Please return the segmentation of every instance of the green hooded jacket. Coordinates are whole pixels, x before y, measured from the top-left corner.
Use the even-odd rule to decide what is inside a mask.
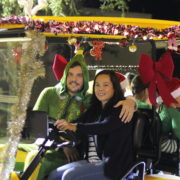
[[[161,105],[161,108],[158,109],[157,112],[158,113],[160,118],[162,122],[162,130],[163,134],[169,134],[167,133],[172,132],[175,136],[176,138],[180,139],[180,113],[177,109],[173,108],[169,108],[164,105]],[[143,102],[139,100],[136,100],[139,109],[152,109],[152,106]]]
[[[56,86],[52,87],[48,87],[43,90],[40,94],[37,100],[33,109],[35,111],[40,111],[47,112],[48,116],[57,119],[65,119],[70,122],[73,120],[77,119],[80,115],[90,104],[90,97],[92,96],[87,94],[89,78],[89,73],[86,65],[85,65],[83,56],[78,54],[79,55],[74,56],[71,60],[66,66],[63,76],[61,80]],[[56,151],[52,149],[46,152],[45,156],[41,162],[41,164],[39,172],[37,178],[39,180],[43,180],[45,177],[47,175],[53,170],[62,165],[68,163],[64,153],[62,149],[59,149],[59,151]],[[67,93],[67,89],[66,84],[67,75],[71,66],[74,62],[78,62],[81,66],[83,73],[84,81],[84,85],[82,91],[75,96],[71,96]],[[32,146],[35,144],[27,144],[19,146],[19,149],[26,151],[30,151],[36,149]],[[29,155],[29,159],[31,159],[36,155],[32,153]],[[26,160],[24,164],[28,164],[28,160]]]
[[[84,59],[83,55],[79,54],[74,56],[71,60],[66,66],[63,76],[59,83],[56,86],[52,87],[48,87],[43,90],[39,96],[37,101],[33,109],[34,110],[47,112],[50,118],[51,117],[57,119],[65,119],[69,122],[78,118],[83,111],[89,106],[90,102],[90,93],[89,95],[87,94],[89,78],[89,73],[86,64],[84,63]],[[83,73],[84,81],[84,85],[82,91],[75,96],[71,96],[67,93],[67,89],[66,84],[67,75],[71,66],[74,62],[78,62],[81,66]]]

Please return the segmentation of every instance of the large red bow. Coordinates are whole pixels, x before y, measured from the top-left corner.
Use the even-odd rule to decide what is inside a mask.
[[[172,96],[167,86],[166,85],[165,80],[173,78],[172,77],[174,66],[173,61],[170,53],[168,52],[167,52],[163,54],[158,62],[154,62],[148,55],[144,54],[141,55],[140,59],[139,68],[139,72],[142,80],[144,84],[149,84],[148,90],[149,94],[149,98],[152,104],[152,105],[156,105],[156,98],[157,92],[162,98],[165,105],[170,106],[171,103],[176,103],[176,101]]]

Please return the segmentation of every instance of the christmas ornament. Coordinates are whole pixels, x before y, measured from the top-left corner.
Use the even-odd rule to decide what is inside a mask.
[[[69,45],[73,45],[77,42],[77,38],[73,37],[69,37],[71,38],[68,38],[68,43]]]
[[[93,48],[90,50],[90,54],[91,56],[95,56],[95,60],[101,60],[102,58],[102,48],[104,48],[104,42],[102,41],[92,41]]]
[[[137,48],[137,47],[133,42],[132,45],[129,46],[129,51],[132,52],[136,52]]]
[[[122,47],[127,47],[127,46],[129,43],[128,39],[122,38],[124,39],[119,40],[119,46]]]
[[[167,34],[168,40],[168,49],[171,50],[177,51],[179,49],[177,47],[176,36],[174,32],[170,32]]]
[[[17,65],[18,64],[20,63],[20,61],[22,54],[22,47],[19,46],[12,49],[12,54],[14,57]]]
[[[45,44],[45,51],[47,51],[49,47],[47,41]]]

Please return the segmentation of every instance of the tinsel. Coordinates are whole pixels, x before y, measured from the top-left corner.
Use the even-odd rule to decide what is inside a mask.
[[[46,23],[44,21],[40,20],[30,20],[26,27],[27,30],[35,30],[39,32],[47,32],[57,34],[94,34],[115,35],[120,35],[132,38],[150,39],[157,38],[161,39],[167,37],[168,32],[174,32],[176,35],[176,37],[180,37],[180,26],[172,26],[168,28],[161,30],[160,30],[153,28],[142,28],[138,26],[125,25],[121,25],[107,22],[99,21],[86,21],[70,22],[66,22],[50,21]]]
[[[10,17],[0,18],[0,25],[11,24],[15,24],[13,25],[18,24],[27,24],[29,20],[30,19],[26,16],[12,16]]]
[[[80,21],[62,22],[54,20],[50,20],[46,22],[42,19],[36,19],[34,20],[26,17],[20,16],[11,16],[13,17],[5,18],[0,18],[0,26],[6,24],[22,24],[25,26],[25,30],[35,30],[39,32],[42,32],[58,34],[92,34],[113,35],[119,35],[124,36],[130,38],[139,38],[144,40],[157,38],[160,39],[167,38],[169,32],[174,33],[176,37],[180,37],[180,25],[178,25],[170,26],[169,28],[159,29],[148,27],[146,28],[137,26],[127,25],[118,24],[109,22],[101,21]]]
[[[0,180],[9,180],[10,176],[10,173],[13,171],[15,162],[15,157],[18,144],[21,137],[21,132],[25,123],[27,106],[29,101],[30,96],[32,87],[35,79],[40,76],[43,76],[45,72],[43,64],[41,61],[38,61],[37,56],[39,55],[43,55],[45,51],[45,37],[36,32],[29,32],[28,31],[27,36],[32,38],[32,41],[28,42],[22,44],[23,53],[19,63],[17,67],[19,71],[17,80],[18,80],[17,94],[18,98],[18,102],[12,106],[11,111],[11,116],[10,121],[8,125],[9,140],[8,141],[5,145],[4,151],[0,157]],[[15,56],[14,59],[10,59],[11,61],[15,61],[16,62]],[[10,47],[13,47],[12,43]]]

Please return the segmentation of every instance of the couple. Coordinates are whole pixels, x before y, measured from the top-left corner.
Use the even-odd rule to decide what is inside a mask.
[[[125,99],[119,81],[118,77],[115,72],[107,70],[103,70],[97,74],[94,81],[93,90],[93,94],[91,98],[91,106],[77,119],[76,123],[70,123],[65,120],[57,120],[54,125],[61,130],[70,130],[75,132],[79,135],[82,142],[82,149],[86,155],[86,160],[77,161],[72,163],[67,164],[58,168],[49,175],[49,180],[61,180],[59,179],[68,180],[84,180],[82,179],[91,180],[107,180],[109,179],[118,180],[124,176],[126,172],[130,167],[133,161],[133,144],[132,140],[133,134],[133,120],[129,123],[123,123],[119,118],[119,113],[122,107],[114,108],[114,105],[119,101]],[[96,155],[96,161],[91,162],[92,156],[88,156],[88,152],[91,151],[92,145],[94,141],[96,149],[97,155],[93,154],[93,159]],[[94,140],[89,143],[90,137]]]
[[[125,167],[130,161],[131,157],[131,153],[130,153],[132,144],[131,139],[127,140],[126,137],[130,138],[132,137],[126,129],[130,130],[132,125],[131,123],[126,123],[131,120],[134,111],[135,103],[131,98],[124,100],[123,93],[120,88],[120,84],[114,72],[107,71],[104,75],[102,71],[96,78],[102,73],[103,74],[99,77],[104,76],[109,80],[102,86],[109,88],[109,84],[111,86],[111,90],[109,89],[106,91],[100,89],[99,92],[94,92],[94,96],[87,95],[89,77],[89,73],[86,65],[85,64],[83,55],[79,54],[72,58],[70,62],[67,64],[60,82],[54,87],[45,88],[41,93],[33,109],[34,110],[47,112],[48,116],[57,119],[63,119],[69,122],[71,122],[79,118],[79,121],[93,122],[99,120],[102,127],[90,128],[96,130],[96,132],[91,133],[93,136],[98,131],[101,135],[97,137],[98,147],[97,146],[98,156],[111,166],[111,161],[118,159],[118,166],[114,165],[116,170],[115,171],[117,172]],[[39,180],[44,178],[51,171],[62,165],[67,163],[66,158],[69,162],[76,161],[78,156],[75,149],[64,148],[58,152],[52,150],[47,153],[43,162],[42,163],[37,179]],[[87,134],[83,136],[78,129],[77,133],[84,138],[81,149],[87,148],[86,143],[88,143],[86,138]],[[94,91],[101,87],[102,85],[97,82],[94,87]],[[113,107],[114,105],[118,106],[122,105],[122,109]],[[106,138],[113,145],[105,143]],[[110,154],[114,155],[113,159],[108,159]],[[58,127],[61,121],[57,121],[55,125]],[[95,140],[96,137],[92,136],[91,139]],[[33,158],[30,153],[29,159]],[[123,152],[129,154],[124,156]],[[123,164],[119,169],[119,165],[123,163]],[[80,115],[84,112],[86,113],[81,116]],[[114,121],[110,121],[112,117]],[[110,131],[113,135],[109,135]],[[101,130],[105,131],[102,134]],[[108,169],[109,173],[112,171]],[[86,120],[82,117],[85,116]],[[117,147],[113,147],[117,144]],[[86,112],[84,111],[90,109]],[[33,151],[32,156],[34,156]],[[118,158],[120,156],[120,161]],[[112,99],[112,101],[108,100]],[[27,162],[28,164],[28,157]]]

